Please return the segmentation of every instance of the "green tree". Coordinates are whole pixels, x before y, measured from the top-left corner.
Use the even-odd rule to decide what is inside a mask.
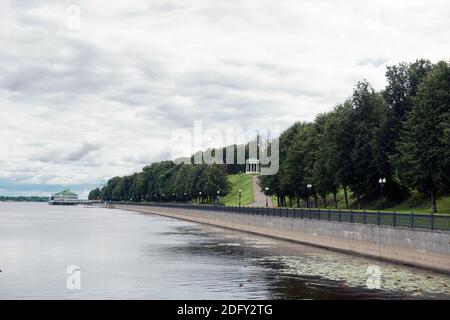
[[[391,141],[396,141],[399,137],[402,124],[406,118],[406,116],[412,108],[414,98],[419,85],[427,75],[433,66],[429,60],[421,59],[411,63],[401,63],[397,65],[387,67],[386,78],[388,83],[383,93],[384,96],[389,106],[390,112],[390,119],[389,124]],[[394,143],[391,143],[388,148],[394,149]]]
[[[90,192],[88,196],[88,200],[96,200],[101,198],[101,190],[98,188],[95,189],[91,191]]]
[[[306,186],[308,183],[312,183],[315,188],[315,183],[312,181],[313,177],[313,169],[315,158],[314,148],[316,148],[315,137],[315,132],[314,125],[310,123],[303,123],[298,129],[288,150],[287,157],[285,158],[281,180],[285,187],[290,189],[289,195],[297,197],[297,203],[299,206],[299,199],[306,199],[309,191]]]
[[[297,132],[305,124],[298,122],[293,125],[280,134],[279,141],[279,155],[280,167],[278,172],[274,175],[267,175],[258,177],[260,181],[260,185],[264,190],[267,186],[269,189],[268,195],[277,195],[278,201],[279,206],[286,206],[286,201],[285,196],[294,196],[293,190],[293,186],[288,183],[288,175],[286,166],[287,166],[286,160],[288,153],[289,148],[292,143]]]
[[[447,62],[441,61],[435,65],[424,80],[418,87],[417,94],[413,101],[413,108],[408,115],[401,134],[401,139],[397,145],[398,155],[396,162],[397,169],[400,176],[409,186],[417,189],[423,193],[430,193],[433,213],[437,212],[435,196],[448,193],[450,186],[450,172],[448,144],[448,129],[450,125],[448,114],[450,110],[450,68]]]
[[[386,105],[381,95],[375,92],[368,82],[364,81],[358,83],[355,89],[351,100],[353,108],[352,118],[353,126],[353,147],[350,154],[351,169],[350,184],[351,189],[356,195],[358,203],[358,207],[361,208],[361,198],[364,194],[369,197],[374,196],[378,190],[378,179],[387,174],[379,169],[385,167],[384,163],[388,160],[386,154],[380,154],[379,143],[380,128],[386,114]]]
[[[329,136],[330,130],[334,124],[333,120],[336,116],[336,114],[332,112],[326,114],[322,114],[316,117],[314,124],[315,130],[315,137],[316,143],[314,151],[315,153],[314,161],[312,165],[311,180],[313,184],[317,189],[323,200],[325,208],[327,205],[327,194],[333,193],[335,206],[337,209],[337,199],[336,195],[337,189],[337,183],[336,174],[337,170],[335,158],[336,152],[333,142],[332,137]]]

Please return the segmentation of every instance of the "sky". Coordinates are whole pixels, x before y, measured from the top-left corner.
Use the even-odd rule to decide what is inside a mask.
[[[377,91],[384,87],[386,66],[425,57],[434,62],[450,57],[450,4],[447,0],[437,1],[398,0],[394,1],[336,0],[190,0],[64,1],[0,0],[0,195],[48,195],[69,186],[85,198],[89,190],[104,183],[113,176],[129,174],[152,162],[171,158],[171,137],[177,129],[192,131],[195,121],[202,121],[204,127],[222,130],[232,127],[243,128],[285,128],[297,121],[312,121],[317,114],[328,111],[350,96],[357,81],[367,79]]]

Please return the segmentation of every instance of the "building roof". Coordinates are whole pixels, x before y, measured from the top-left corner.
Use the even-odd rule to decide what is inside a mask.
[[[69,190],[71,189],[66,189],[60,192],[55,194],[55,195],[62,196],[78,196],[77,194],[71,191]]]

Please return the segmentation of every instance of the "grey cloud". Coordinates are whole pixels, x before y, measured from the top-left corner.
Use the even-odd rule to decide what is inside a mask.
[[[94,151],[99,150],[100,146],[89,143],[83,143],[81,146],[71,151],[64,151],[60,148],[51,150],[39,155],[31,156],[30,160],[43,162],[46,163],[61,163],[79,161],[85,159],[88,155]]]
[[[188,4],[183,0],[130,0],[125,3],[118,2],[78,0],[70,3],[81,6],[83,23],[80,31],[66,30],[66,4],[56,0],[5,1],[0,4],[0,24],[8,26],[0,29],[0,110],[2,114],[0,142],[8,157],[1,156],[0,176],[16,181],[47,184],[96,184],[111,176],[129,174],[148,162],[170,158],[167,148],[173,130],[179,128],[192,129],[195,120],[203,120],[206,126],[223,128],[279,125],[282,129],[296,121],[310,120],[318,113],[330,110],[350,94],[356,81],[366,77],[378,89],[384,86],[384,64],[412,60],[422,57],[435,61],[448,57],[450,32],[448,1],[438,0],[428,4],[418,0],[381,1],[377,2],[350,0],[343,3],[331,0],[284,1],[264,0],[256,1],[198,0]]]
[[[87,155],[93,151],[98,150],[99,146],[94,145],[89,143],[84,143],[79,149],[72,152],[65,157],[64,160],[69,161],[77,161],[81,160],[87,156]]]

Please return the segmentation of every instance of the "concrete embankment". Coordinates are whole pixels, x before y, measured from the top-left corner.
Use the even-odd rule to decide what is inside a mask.
[[[284,217],[242,214],[233,213],[151,206],[129,205],[116,204],[115,208],[120,209],[155,214],[253,233],[349,253],[361,255],[372,258],[450,273],[450,232],[423,230],[416,230],[364,224],[324,221]]]

